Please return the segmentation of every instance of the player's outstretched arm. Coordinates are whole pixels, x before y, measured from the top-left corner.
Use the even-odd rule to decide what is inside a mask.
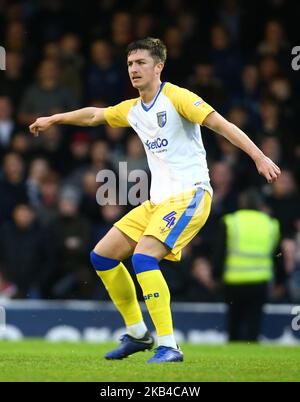
[[[81,126],[95,126],[100,124],[105,123],[104,116],[104,108],[88,107],[65,113],[57,114],[47,117],[41,117],[37,118],[35,122],[31,124],[29,128],[31,133],[35,135],[46,130],[51,126],[55,124],[63,124]]]
[[[227,139],[233,144],[241,149],[245,152],[252,158],[256,165],[258,171],[260,175],[264,176],[269,183],[276,181],[279,176],[281,172],[278,166],[260,150],[244,132],[236,126],[228,121],[218,113],[214,111],[207,116],[204,121],[203,125],[211,129],[217,133],[223,136]]]

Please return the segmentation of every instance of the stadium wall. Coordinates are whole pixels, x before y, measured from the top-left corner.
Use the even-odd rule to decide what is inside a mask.
[[[53,341],[75,341],[104,342],[117,339],[124,331],[120,317],[113,304],[109,302],[67,301],[0,300],[0,307],[5,311],[6,323],[0,326],[0,339],[19,340],[29,337],[38,337]],[[178,342],[207,343],[214,344],[225,343],[227,339],[225,328],[226,308],[225,304],[193,303],[172,303],[175,331]],[[267,304],[264,308],[264,315],[260,342],[284,344],[300,344],[300,310],[291,305],[275,305]],[[153,328],[147,312],[145,318],[149,328]]]

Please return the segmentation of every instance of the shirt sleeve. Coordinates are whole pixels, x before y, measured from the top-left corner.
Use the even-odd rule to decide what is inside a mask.
[[[132,100],[127,100],[120,103],[114,106],[112,106],[105,108],[104,114],[104,118],[107,124],[112,127],[130,127],[130,125],[128,119],[128,115],[129,111],[133,105],[137,102],[138,99],[130,99]]]
[[[195,123],[202,124],[205,119],[214,109],[200,97],[194,93],[188,90],[169,83],[166,83],[163,89],[163,93],[169,98],[179,114],[189,121]]]

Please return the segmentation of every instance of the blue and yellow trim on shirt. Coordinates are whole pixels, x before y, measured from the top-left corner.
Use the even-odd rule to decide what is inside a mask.
[[[131,127],[128,118],[131,108],[141,102],[142,108],[147,112],[153,107],[157,99],[162,92],[165,96],[170,100],[177,112],[187,120],[201,125],[209,114],[215,110],[212,107],[201,99],[199,96],[188,90],[167,82],[161,84],[160,88],[154,99],[149,106],[143,104],[140,97],[124,101],[116,105],[105,108],[104,113],[104,118],[108,125],[112,127]]]

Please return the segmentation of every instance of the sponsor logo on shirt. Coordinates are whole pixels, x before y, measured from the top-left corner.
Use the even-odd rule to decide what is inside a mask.
[[[145,144],[148,148],[148,150],[150,150],[159,149],[167,146],[168,145],[168,141],[167,139],[158,137],[156,140],[152,141],[147,140],[145,143]]]
[[[201,98],[200,100],[199,100],[195,102],[194,101],[194,106],[198,107],[199,106],[204,102]]]

